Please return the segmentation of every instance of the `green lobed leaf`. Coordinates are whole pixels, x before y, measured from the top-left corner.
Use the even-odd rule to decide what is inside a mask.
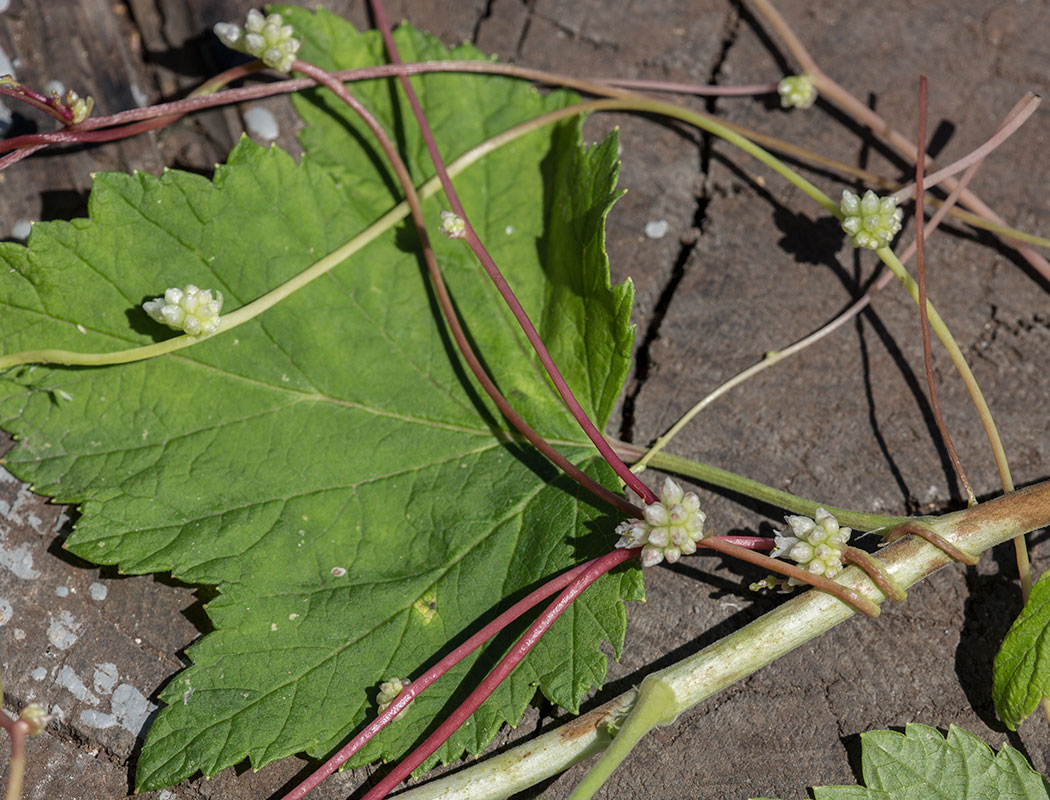
[[[1016,730],[1022,721],[1036,709],[1042,698],[1050,696],[1050,573],[1045,573],[1035,584],[1021,613],[1011,626],[993,662],[993,699],[999,718],[1012,730]]]
[[[904,734],[886,730],[869,732],[861,735],[863,776],[866,787],[852,786],[814,787],[814,800],[984,800],[989,797],[998,800],[1048,800],[1047,785],[1044,778],[1032,769],[1027,761],[1017,750],[1005,743],[997,754],[977,736],[952,725],[945,737],[934,728],[917,724],[907,724]]]
[[[327,275],[231,332],[154,360],[92,370],[25,366],[0,375],[0,424],[20,440],[4,464],[39,492],[80,506],[80,519],[65,546],[81,556],[132,573],[169,571],[187,582],[218,585],[219,595],[205,607],[215,629],[186,651],[192,665],[169,683],[137,764],[138,789],[166,787],[199,771],[209,776],[248,757],[255,768],[299,751],[325,756],[374,712],[376,685],[390,676],[411,677],[546,577],[609,549],[614,521],[610,509],[596,504],[529,450],[504,434],[502,419],[468,379],[436,316],[410,232],[387,233]],[[96,175],[87,220],[36,224],[27,247],[0,243],[0,351],[7,353],[47,347],[103,352],[148,343],[166,334],[139,309],[143,300],[187,283],[223,291],[229,311],[285,281],[380,217],[396,199],[367,151],[342,126],[320,117],[309,121],[303,162],[243,140],[211,180],[179,172]],[[474,218],[592,418],[603,426],[629,366],[631,286],[610,287],[602,242],[604,217],[616,195],[616,137],[581,151],[578,121],[531,135],[460,177]],[[601,640],[621,651],[625,624],[623,599],[641,599],[640,572],[632,567],[601,578],[559,621],[515,673],[433,759],[449,760],[485,747],[504,721],[516,723],[537,689],[572,711],[607,671]],[[617,486],[538,371],[533,356],[461,244],[441,241],[439,255],[467,329],[504,390],[540,431],[564,439],[563,452],[611,488]],[[417,83],[428,108],[440,147],[452,156],[495,131],[572,100],[486,79],[442,77]],[[354,763],[399,756],[489,669],[528,622],[522,620],[436,685],[360,754]],[[339,56],[364,64],[380,59],[374,34],[359,35],[330,14],[295,12],[296,26],[327,26]],[[405,27],[396,34],[411,57],[448,57],[436,41]],[[384,86],[367,98],[382,119],[394,118]],[[327,162],[311,135],[339,151]],[[440,203],[425,207],[436,226]],[[486,117],[464,133],[464,119]],[[412,139],[401,117],[398,138]]]

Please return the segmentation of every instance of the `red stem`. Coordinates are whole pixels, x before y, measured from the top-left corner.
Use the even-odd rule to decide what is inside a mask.
[[[775,539],[767,537],[733,536],[720,536],[713,537],[742,548],[753,550],[771,550],[775,548]]]
[[[18,148],[61,143],[104,142],[125,138],[170,124],[189,112],[236,101],[226,92],[214,92],[210,87],[223,85],[255,71],[255,67],[250,64],[231,68],[220,73],[200,86],[188,97],[182,100],[118,113],[113,115],[87,119],[78,125],[62,130],[37,134],[29,134],[0,141],[0,153]],[[124,124],[119,127],[110,127],[127,122],[137,122],[143,120],[152,120],[151,124],[140,125]],[[7,165],[21,159],[14,159],[8,162],[0,162],[0,169]],[[267,89],[271,87],[252,87]]]
[[[46,144],[36,144],[30,145],[5,153],[0,157],[0,171],[13,164],[21,160],[46,147]],[[0,152],[2,152],[2,147],[0,147]]]
[[[14,84],[6,84],[0,83],[0,94],[7,96],[25,103],[68,125],[72,122],[73,116],[71,110],[52,98],[41,94],[20,83],[15,82]]]

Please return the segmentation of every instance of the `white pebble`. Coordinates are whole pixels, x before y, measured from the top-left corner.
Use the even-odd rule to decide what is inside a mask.
[[[248,131],[251,135],[267,141],[275,140],[279,134],[279,128],[276,118],[268,109],[260,106],[253,106],[244,113],[244,120]]]
[[[101,601],[106,598],[108,591],[108,587],[104,584],[98,582],[94,582],[89,587],[89,592],[92,599],[96,601]]]
[[[10,75],[13,79],[15,76],[15,71],[13,63],[4,50],[0,47],[0,75]]]
[[[663,237],[667,232],[669,228],[669,223],[665,220],[661,219],[656,221],[651,221],[646,224],[644,230],[646,236],[651,239],[658,239]]]
[[[11,231],[11,237],[19,241],[24,242],[28,239],[32,228],[32,221],[28,219],[19,219],[13,225]],[[2,114],[0,114],[0,135],[2,135],[3,127]]]

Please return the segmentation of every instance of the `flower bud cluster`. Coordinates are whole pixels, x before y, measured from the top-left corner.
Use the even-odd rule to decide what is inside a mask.
[[[78,124],[87,119],[93,108],[93,98],[89,96],[85,98],[80,97],[74,90],[68,90],[61,98],[57,92],[52,92],[52,96],[54,101],[69,111],[71,115],[70,124]]]
[[[30,703],[23,708],[19,718],[28,724],[28,736],[36,736],[40,734],[45,730],[48,723],[55,718],[55,715],[47,713],[43,706],[38,703]]]
[[[440,215],[441,217],[441,232],[450,239],[461,239],[465,237],[466,233],[466,224],[464,219],[450,210],[443,210]]]
[[[869,189],[862,198],[848,190],[843,190],[840,209],[843,215],[841,227],[848,234],[853,245],[874,250],[887,246],[896,234],[901,230],[903,213],[892,196],[880,198]]]
[[[683,556],[696,552],[696,543],[704,537],[703,528],[706,516],[700,509],[699,497],[693,492],[686,493],[679,484],[670,478],[666,478],[662,487],[659,500],[646,506],[643,519],[622,522],[615,530],[620,537],[615,546],[621,548],[642,548],[641,562],[644,567],[652,566],[665,560],[669,563],[675,563]]]
[[[213,334],[217,330],[223,301],[222,293],[218,291],[213,295],[211,290],[202,290],[191,284],[183,290],[176,288],[168,288],[163,296],[144,302],[142,307],[151,318],[160,323],[194,336]]]
[[[817,91],[808,75],[796,75],[783,78],[779,83],[777,88],[782,108],[794,107],[801,109],[806,109],[813,105],[817,97]]]
[[[793,535],[775,534],[775,547],[770,556],[788,558],[813,574],[832,578],[843,569],[842,556],[852,531],[847,527],[840,526],[835,517],[823,508],[817,508],[815,518],[800,516],[789,516],[785,518]],[[799,585],[801,581],[790,577],[787,582],[789,586]]]
[[[215,34],[227,47],[256,56],[268,66],[282,72],[289,72],[302,43],[293,37],[294,31],[292,25],[285,25],[280,14],[274,13],[265,16],[257,10],[253,9],[248,12],[244,27],[231,23],[217,23],[213,29]]]
[[[401,679],[394,677],[380,684],[377,700],[380,712],[384,711],[400,694],[410,681]]]

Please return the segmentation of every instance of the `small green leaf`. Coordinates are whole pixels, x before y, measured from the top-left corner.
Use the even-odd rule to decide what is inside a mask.
[[[1045,779],[1035,771],[1018,751],[1005,743],[997,754],[979,738],[955,726],[950,727],[946,738],[933,728],[917,724],[908,724],[904,734],[882,730],[862,734],[862,771],[866,787],[852,786],[814,787],[815,800],[989,800],[1050,800]]]
[[[1050,696],[1050,571],[1036,582],[1022,611],[1007,633],[993,663],[993,700],[999,717],[1011,730],[1015,730],[1025,718],[1035,710],[1043,697]]]

